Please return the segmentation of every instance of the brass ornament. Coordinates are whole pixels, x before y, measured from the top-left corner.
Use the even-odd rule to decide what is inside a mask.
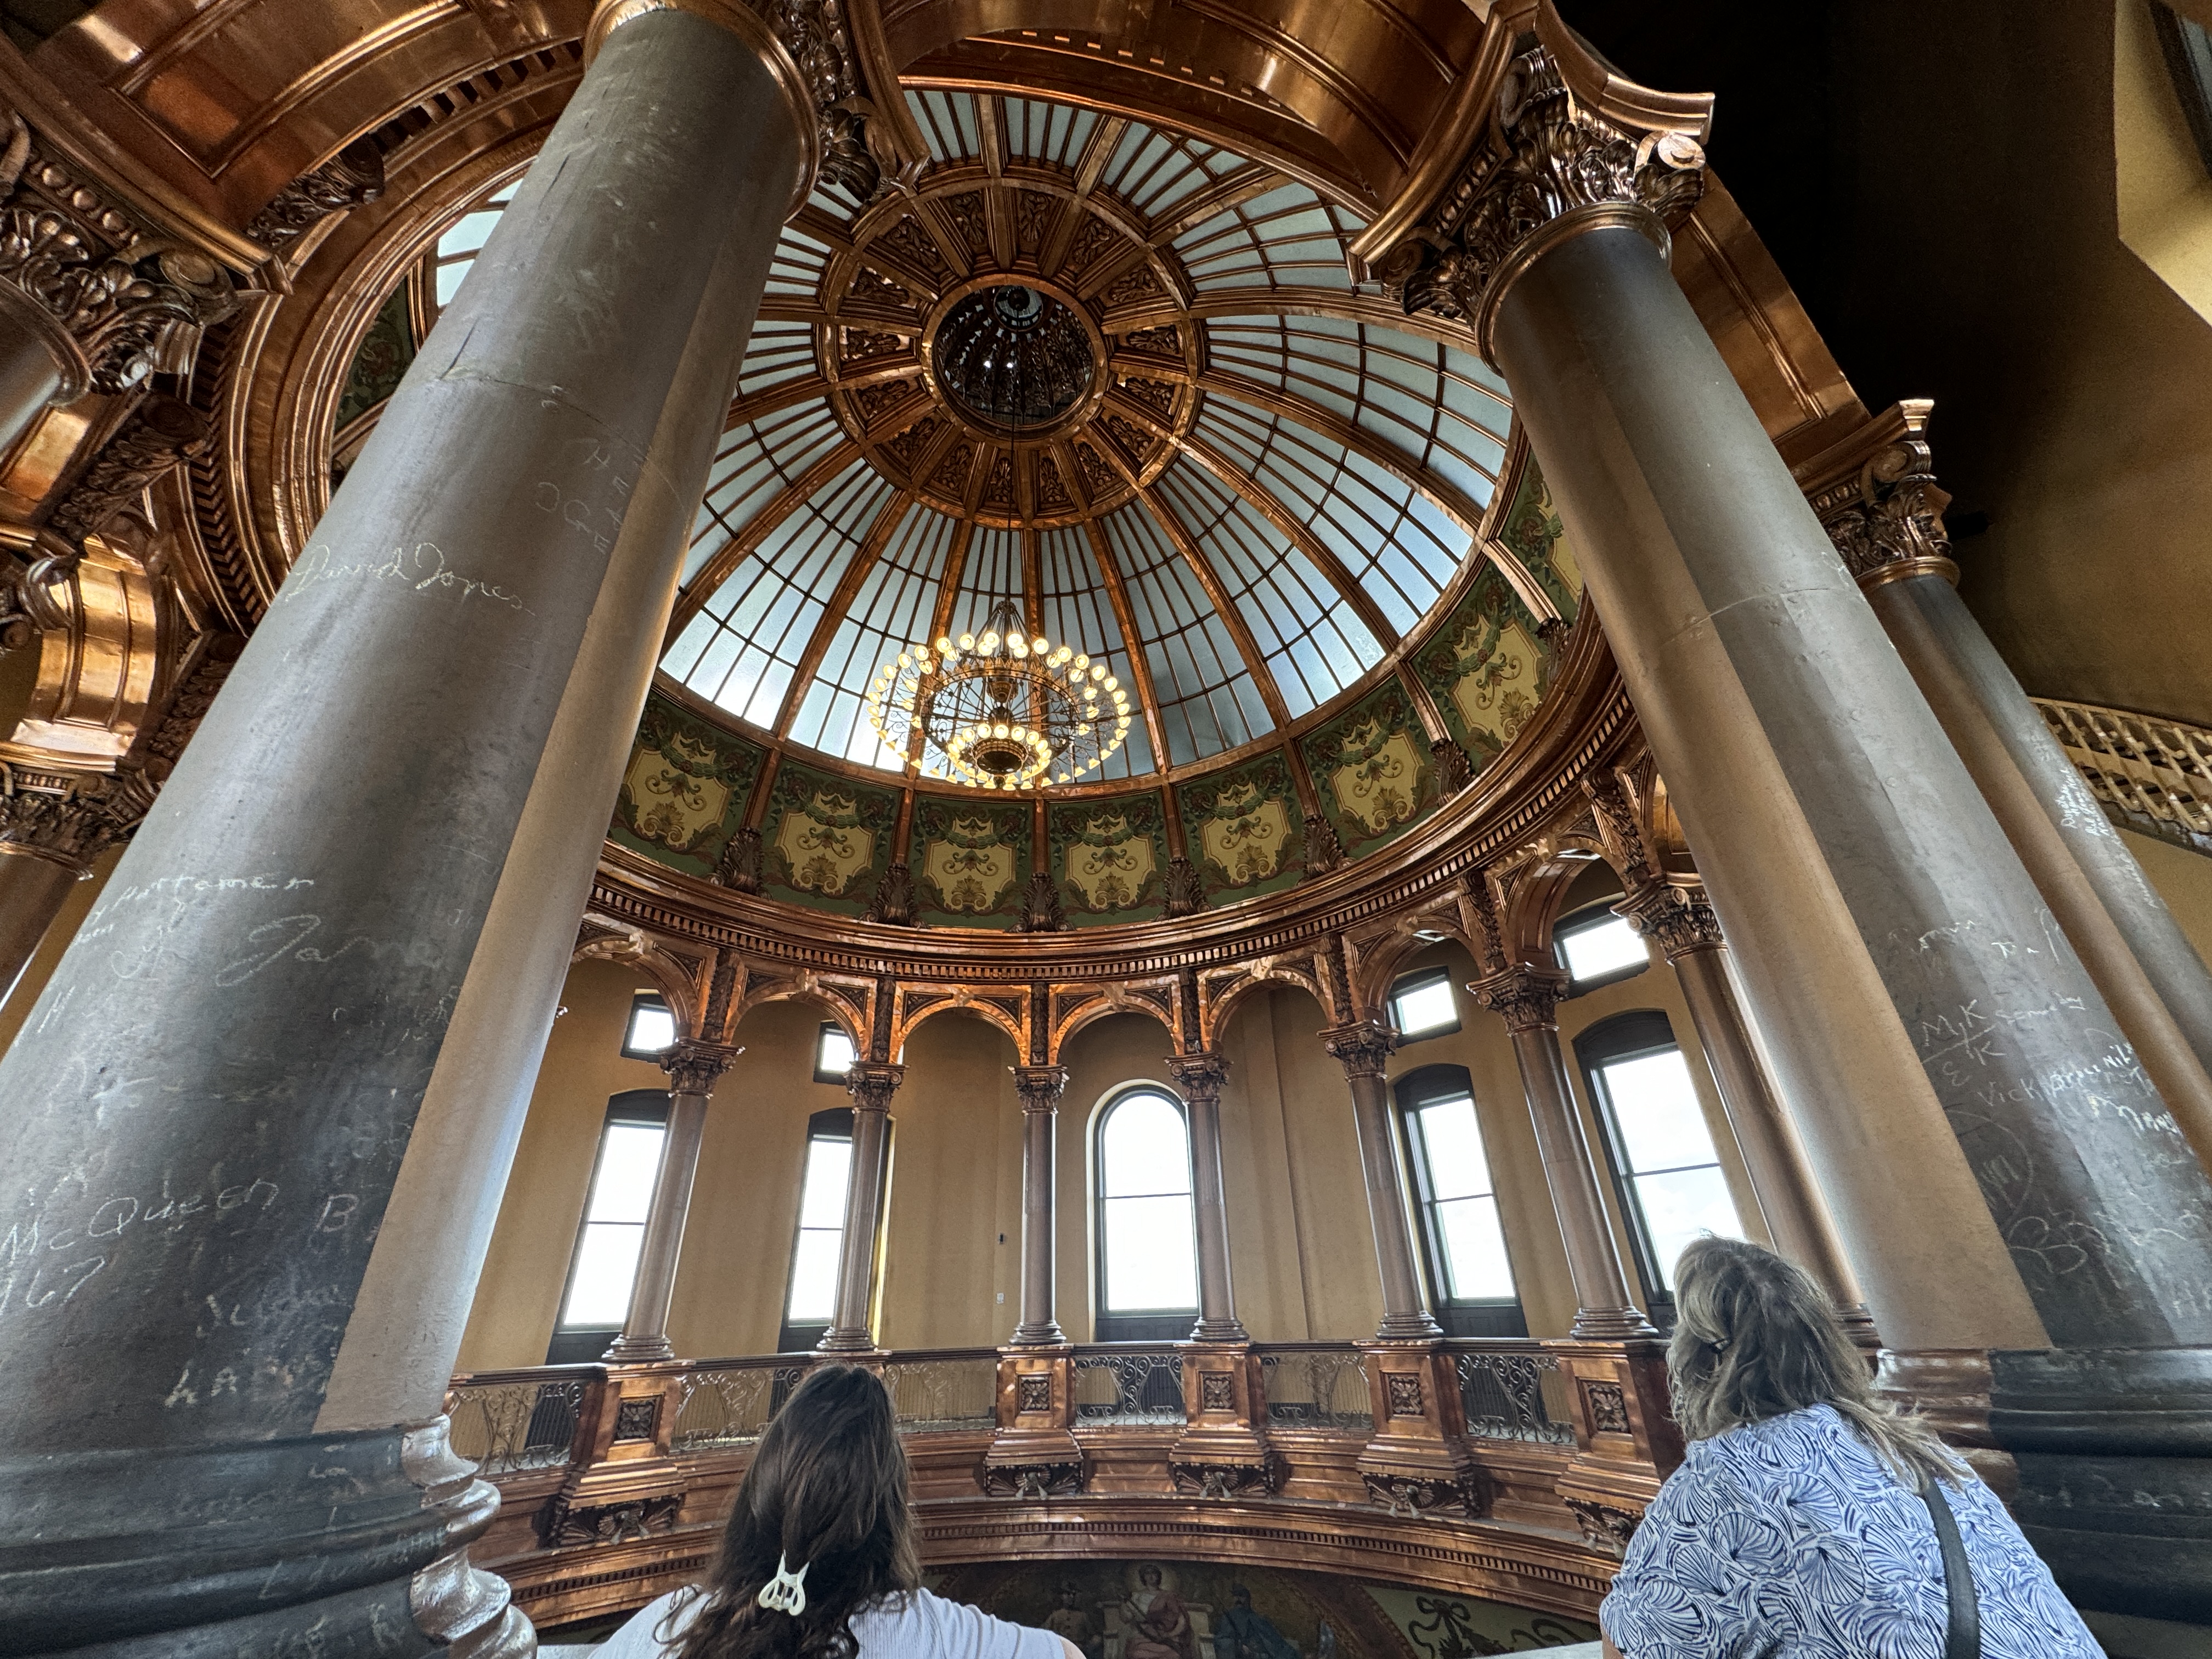
[[[1491,359],[1490,322],[1510,279],[1558,235],[1562,221],[1569,235],[1603,224],[1632,224],[1665,247],[1665,222],[1691,211],[1702,191],[1705,155],[1698,134],[1677,127],[1641,131],[1618,124],[1584,104],[1570,88],[1552,51],[1539,44],[1515,58],[1499,81],[1492,121],[1460,174],[1422,223],[1376,262],[1374,273],[1409,316],[1420,312],[1474,322],[1482,355]]]

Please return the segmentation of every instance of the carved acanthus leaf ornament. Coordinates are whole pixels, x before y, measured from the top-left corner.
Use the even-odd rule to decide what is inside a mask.
[[[1638,935],[1656,941],[1668,962],[1695,950],[1716,948],[1725,943],[1717,919],[1701,887],[1689,887],[1662,882],[1645,888],[1613,908],[1628,921]]]
[[[1703,192],[1705,153],[1696,137],[1682,131],[1632,131],[1616,125],[1577,100],[1549,51],[1539,45],[1516,56],[1502,79],[1487,135],[1425,222],[1382,257],[1375,271],[1408,315],[1423,311],[1453,319],[1475,319],[1494,278],[1527,240],[1553,221],[1575,210],[1611,204],[1641,207],[1666,222],[1690,210]]]
[[[1815,501],[1832,542],[1854,576],[1863,582],[1905,575],[1938,574],[1955,582],[1958,572],[1950,556],[1951,545],[1942,514],[1951,498],[1935,481],[1930,448],[1915,425],[1901,441],[1887,446],[1868,459],[1859,472],[1855,489],[1827,492]]]

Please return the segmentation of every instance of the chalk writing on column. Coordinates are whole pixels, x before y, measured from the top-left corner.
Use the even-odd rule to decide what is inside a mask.
[[[313,587],[340,581],[396,582],[422,594],[442,593],[465,602],[477,596],[492,604],[528,613],[529,609],[521,598],[501,586],[469,574],[449,565],[446,553],[435,543],[424,541],[410,548],[394,547],[386,554],[342,560],[324,542],[311,544],[294,567],[276,598],[277,605],[297,599]]]
[[[169,1176],[163,1176],[156,1196],[130,1193],[110,1195],[58,1221],[38,1212],[15,1221],[0,1237],[0,1318],[19,1307],[37,1311],[64,1305],[108,1265],[125,1235],[150,1230],[173,1236],[232,1212],[266,1211],[280,1194],[280,1186],[265,1176],[179,1196]]]

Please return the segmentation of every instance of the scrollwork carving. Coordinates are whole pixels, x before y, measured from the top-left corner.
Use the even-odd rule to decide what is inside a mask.
[[[0,763],[0,854],[42,858],[83,875],[100,853],[132,835],[153,799],[153,790],[142,775],[32,775]]]
[[[383,152],[373,137],[364,137],[349,144],[328,161],[291,182],[248,224],[247,234],[264,246],[281,252],[310,228],[331,215],[374,201],[381,197],[386,179]]]
[[[1366,1077],[1382,1078],[1385,1073],[1388,1061],[1396,1045],[1397,1034],[1387,1026],[1370,1021],[1364,1021],[1325,1030],[1320,1034],[1328,1052],[1343,1065],[1348,1079]]]
[[[1646,887],[1613,908],[1639,935],[1655,940],[1669,962],[1692,951],[1717,948],[1725,943],[1717,920],[1702,888],[1662,882]]]
[[[56,507],[47,524],[51,530],[80,545],[86,536],[97,533],[118,513],[166,473],[208,452],[215,437],[211,418],[179,398],[157,392],[147,395],[94,459],[84,475]]]
[[[1501,80],[1488,132],[1425,223],[1384,254],[1375,271],[1408,314],[1424,311],[1454,319],[1478,318],[1492,283],[1518,251],[1544,227],[1574,210],[1608,204],[1640,208],[1665,222],[1693,208],[1703,190],[1704,150],[1696,136],[1682,130],[1631,131],[1584,106],[1567,85],[1550,50],[1540,45],[1517,56]]]
[[[1905,438],[1878,451],[1860,469],[1855,489],[1831,492],[1818,505],[1832,542],[1854,576],[1863,581],[1906,574],[1940,574],[1955,581],[1957,574],[1942,514],[1951,497],[1937,485],[1932,469],[1932,451],[1915,426]]]
[[[1469,990],[1480,1005],[1504,1017],[1510,1033],[1553,1029],[1556,1027],[1556,1007],[1569,986],[1566,974],[1523,963],[1512,965],[1472,984]]]
[[[1164,879],[1164,912],[1170,917],[1181,917],[1194,915],[1205,907],[1206,897],[1203,879],[1195,863],[1187,857],[1170,858]]]
[[[1021,930],[1026,933],[1053,933],[1065,930],[1066,925],[1065,908],[1056,883],[1048,871],[1034,871],[1024,889]]]

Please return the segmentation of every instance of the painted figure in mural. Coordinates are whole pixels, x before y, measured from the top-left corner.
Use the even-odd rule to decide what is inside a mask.
[[[1299,1659],[1298,1649],[1281,1634],[1273,1623],[1254,1609],[1250,1588],[1240,1583],[1231,1586],[1232,1607],[1218,1620],[1212,1637],[1216,1659]]]
[[[1138,1570],[1140,1586],[1124,1604],[1124,1614],[1133,1626],[1124,1643],[1122,1659],[1199,1659],[1194,1629],[1184,1601],[1164,1587],[1161,1567],[1147,1562]]]
[[[1103,1639],[1092,1615],[1079,1606],[1080,1587],[1073,1581],[1066,1581],[1058,1588],[1058,1606],[1042,1620],[1042,1627],[1058,1635],[1081,1651],[1089,1659],[1096,1659],[1103,1651]]]

